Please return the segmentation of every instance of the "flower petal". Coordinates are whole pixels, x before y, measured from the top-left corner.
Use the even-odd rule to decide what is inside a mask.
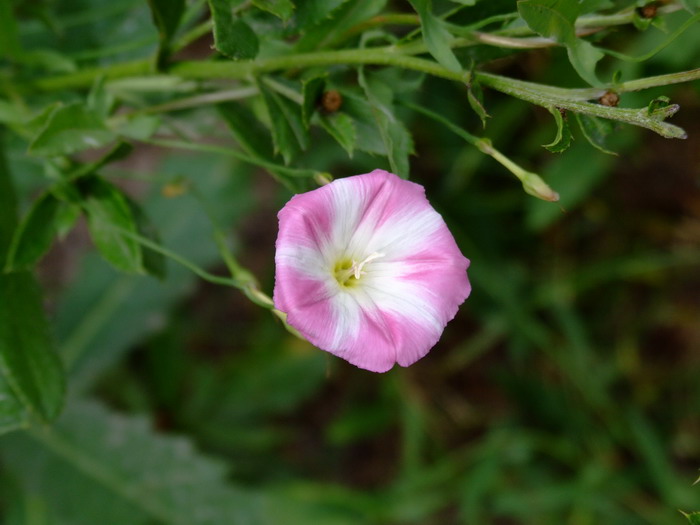
[[[458,307],[469,295],[470,287],[466,273],[469,262],[461,253],[442,218],[428,203],[422,187],[380,169],[371,173],[337,180],[321,188],[292,198],[279,214],[280,230],[277,242],[274,302],[277,308],[288,314],[288,322],[315,345],[349,361],[359,367],[379,372],[388,371],[396,362],[405,367],[424,356],[438,340],[445,326],[456,314]],[[345,260],[370,261],[362,267],[362,276],[351,287],[341,286],[334,274],[334,265]]]

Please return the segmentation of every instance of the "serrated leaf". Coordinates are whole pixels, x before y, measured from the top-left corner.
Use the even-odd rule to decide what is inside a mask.
[[[58,211],[62,204],[53,194],[47,192],[36,199],[26,216],[16,230],[9,251],[5,267],[6,271],[25,270],[34,266],[50,247],[56,234],[55,221]]]
[[[93,242],[103,257],[117,269],[131,273],[140,273],[144,271],[141,247],[137,242],[124,234],[120,229],[134,234],[138,233],[136,222],[126,198],[119,189],[101,178],[93,175],[79,180],[79,186],[82,196],[82,206],[85,211],[89,230]]]
[[[572,137],[567,119],[562,114],[558,108],[554,107],[547,108],[554,118],[557,126],[557,132],[554,140],[550,144],[542,145],[551,152],[558,153],[565,151],[571,144]]]
[[[319,115],[319,120],[322,126],[347,152],[351,158],[357,141],[357,132],[352,118],[345,113],[337,112],[329,115]]]
[[[303,124],[301,106],[285,98],[269,87],[263,81],[258,83],[267,110],[269,115],[275,152],[281,154],[288,165],[294,157],[308,146],[308,134]]]
[[[57,354],[54,351],[48,324],[43,309],[41,292],[33,276],[28,272],[16,272],[7,274],[0,274],[0,355],[0,368],[17,399],[29,410],[42,420],[49,421],[56,417],[62,407],[65,387],[62,367]]]
[[[74,103],[59,108],[52,112],[43,128],[31,143],[28,151],[33,155],[52,156],[66,155],[103,146],[113,141],[116,137],[115,133],[107,128],[103,120],[80,103]]]
[[[617,155],[617,153],[609,149],[607,144],[608,138],[614,130],[614,126],[611,121],[604,119],[579,113],[575,113],[580,128],[584,136],[592,146],[604,153],[612,155]]]
[[[166,64],[167,59],[170,53],[170,43],[177,30],[185,8],[185,0],[148,0],[148,4],[150,8],[153,20],[158,30],[159,38],[159,47],[156,62],[159,69],[163,68]]]
[[[214,48],[224,55],[235,60],[256,58],[259,48],[259,44],[257,36],[247,23],[239,18],[234,18],[231,9],[231,3],[227,0],[208,0],[213,22]]]
[[[302,119],[305,127],[308,129],[310,123],[311,117],[315,111],[316,107],[325,87],[327,79],[327,74],[321,74],[304,79],[302,83],[302,94],[303,98],[302,111]]]
[[[260,9],[264,10],[270,13],[284,21],[288,20],[293,14],[295,6],[290,0],[253,0],[253,5]]]
[[[426,45],[431,55],[442,65],[451,71],[460,72],[462,67],[453,52],[450,46],[451,35],[444,25],[442,21],[432,13],[432,0],[409,0],[411,4],[420,17],[423,36]]]
[[[412,139],[408,131],[401,121],[395,115],[393,105],[393,94],[390,88],[381,82],[367,76],[362,67],[359,71],[359,83],[363,87],[386,149],[390,166],[393,172],[403,178],[408,178],[409,172],[409,156],[413,151]]]

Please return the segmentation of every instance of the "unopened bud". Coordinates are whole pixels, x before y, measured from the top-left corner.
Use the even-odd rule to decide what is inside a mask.
[[[559,200],[559,194],[551,189],[539,175],[532,173],[527,173],[525,177],[522,180],[523,188],[528,194],[549,202],[555,202]]]

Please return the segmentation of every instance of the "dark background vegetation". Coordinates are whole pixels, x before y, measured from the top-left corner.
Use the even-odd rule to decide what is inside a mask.
[[[624,95],[620,105],[641,108],[657,95],[667,95],[682,108],[672,121],[689,132],[686,140],[667,140],[645,130],[616,124],[611,157],[593,148],[576,131],[571,149],[556,155],[542,148],[556,133],[550,114],[526,103],[486,90],[484,103],[491,117],[483,133],[504,153],[544,178],[563,197],[558,205],[529,197],[508,172],[445,128],[405,109],[402,115],[415,140],[410,179],[423,184],[432,203],[442,214],[471,265],[472,294],[429,355],[411,367],[379,375],[358,369],[290,335],[275,318],[233,289],[203,282],[171,261],[166,281],[119,274],[93,253],[83,224],[55,246],[38,268],[57,340],[70,370],[69,401],[87,393],[101,403],[66,415],[89,436],[139,422],[150,436],[186,436],[184,453],[218,457],[231,484],[266,498],[263,504],[280,525],[300,514],[299,523],[534,524],[671,524],[685,521],[677,510],[700,510],[700,489],[694,486],[700,461],[700,82]],[[277,211],[291,195],[261,170],[216,154],[172,151],[143,144],[125,161],[106,167],[103,174],[140,201],[160,231],[164,245],[216,273],[227,273],[211,236],[211,216],[233,240],[239,261],[260,279],[264,290],[272,292]],[[123,490],[96,489],[87,471],[18,432],[2,438],[1,506],[6,524],[141,523],[123,509]],[[60,39],[62,53],[88,53],[101,30],[137,39],[151,21],[143,3],[61,1],[60,18],[73,19],[104,11],[70,29],[75,38]],[[489,70],[514,77],[564,86],[582,85],[559,48],[509,54],[487,64]],[[478,135],[482,124],[469,108],[463,85],[429,77],[409,96]],[[641,64],[602,63],[602,72],[621,67],[627,79],[695,68],[700,60],[700,33],[692,29],[656,57]],[[303,161],[339,177],[387,167],[385,159],[357,152],[352,158],[317,128]],[[5,136],[9,163],[24,207],[45,183],[40,166],[25,157],[21,140]],[[213,144],[230,144],[228,132],[209,107],[167,116]],[[643,32],[625,26],[611,38],[625,52],[650,49],[662,36],[655,27]],[[148,447],[135,445],[133,454],[156,471],[166,470]],[[196,57],[209,51],[207,36],[187,51]],[[350,70],[336,81],[352,83]]]

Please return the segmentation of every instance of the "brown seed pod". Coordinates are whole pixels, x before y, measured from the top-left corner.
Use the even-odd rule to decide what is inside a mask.
[[[657,2],[652,2],[644,6],[637,9],[638,14],[643,18],[648,19],[654,18],[656,16],[658,8],[659,7]]]
[[[332,113],[338,111],[342,105],[343,101],[342,96],[337,90],[328,90],[323,93],[321,99],[321,106],[324,111],[328,113]]]
[[[620,98],[618,94],[612,91],[607,91],[604,95],[599,98],[598,101],[601,105],[612,107],[616,107],[619,103]]]

